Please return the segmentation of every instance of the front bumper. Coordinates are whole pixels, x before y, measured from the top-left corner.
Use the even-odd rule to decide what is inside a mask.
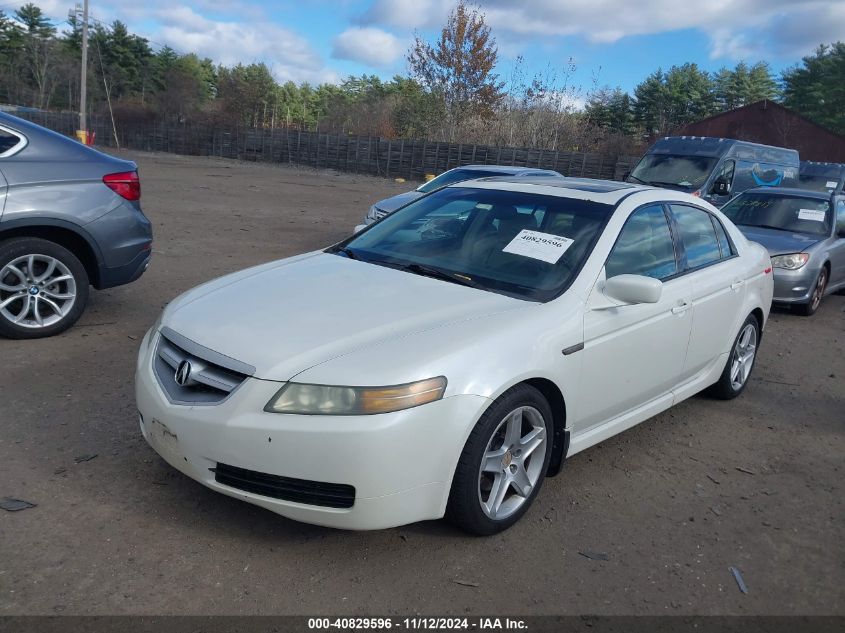
[[[812,293],[820,271],[820,269],[807,265],[797,270],[787,270],[779,268],[774,268],[773,275],[774,287],[773,302],[784,304],[799,304],[808,302]]]
[[[136,375],[136,394],[142,434],[155,451],[173,467],[211,489],[304,522],[345,529],[378,529],[443,517],[454,470],[470,430],[490,402],[486,397],[459,394],[430,404],[390,414],[345,417],[284,415],[263,412],[263,407],[277,391],[281,383],[249,378],[226,401],[214,406],[187,406],[170,404],[152,372],[151,358],[156,346],[148,334],[142,343]],[[356,489],[354,502],[351,508],[322,507],[259,495],[221,484],[211,470],[220,463],[257,472],[309,481],[350,485]]]

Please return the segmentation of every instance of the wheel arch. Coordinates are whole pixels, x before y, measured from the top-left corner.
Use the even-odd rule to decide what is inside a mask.
[[[30,221],[12,221],[0,223],[0,242],[12,238],[27,237],[44,239],[59,244],[73,253],[80,261],[84,267],[89,278],[89,282],[97,288],[100,282],[101,256],[99,250],[92,238],[85,233],[81,228],[59,220],[47,220]]]
[[[561,391],[554,382],[546,378],[535,377],[524,380],[516,384],[526,384],[540,391],[549,404],[552,410],[554,431],[552,441],[552,452],[546,475],[551,477],[559,473],[565,460],[569,445],[569,432],[566,428],[567,417],[565,400]]]

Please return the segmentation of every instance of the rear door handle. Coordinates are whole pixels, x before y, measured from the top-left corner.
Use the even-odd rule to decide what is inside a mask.
[[[687,310],[690,306],[690,303],[684,302],[672,308],[671,311],[674,314],[681,314]]]
[[[744,284],[744,280],[738,280],[731,284],[730,288],[732,289],[730,290],[736,291],[740,289]]]

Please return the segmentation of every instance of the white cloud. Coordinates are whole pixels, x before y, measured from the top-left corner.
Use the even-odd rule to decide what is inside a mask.
[[[405,51],[406,47],[397,37],[386,31],[373,27],[353,27],[344,31],[333,40],[332,58],[350,60],[377,67],[385,67],[389,66],[401,57]]]
[[[455,4],[455,0],[376,0],[360,18],[359,21],[364,24],[383,24],[408,29],[434,27],[441,26]]]
[[[666,0],[479,0],[478,4],[496,35],[509,41],[521,40],[524,46],[538,36],[581,36],[594,43],[609,44],[628,36],[647,35],[687,29],[699,30],[710,38],[712,58],[764,57],[774,55],[787,58],[809,53],[820,43],[839,40],[845,29],[845,4],[840,0],[711,0],[707,2]],[[403,28],[429,28],[441,26],[455,2],[449,0],[376,0],[360,19],[361,23],[386,25]]]

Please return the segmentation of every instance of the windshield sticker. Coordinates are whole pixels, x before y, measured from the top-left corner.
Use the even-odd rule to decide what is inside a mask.
[[[541,232],[523,229],[502,251],[544,261],[554,265],[574,242],[573,239]]]
[[[838,183],[835,181],[827,181],[825,187],[831,189],[837,188],[836,187]]]
[[[826,214],[825,211],[814,210],[806,209],[800,209],[798,213],[798,219],[805,220],[810,220],[820,222],[824,222]]]

